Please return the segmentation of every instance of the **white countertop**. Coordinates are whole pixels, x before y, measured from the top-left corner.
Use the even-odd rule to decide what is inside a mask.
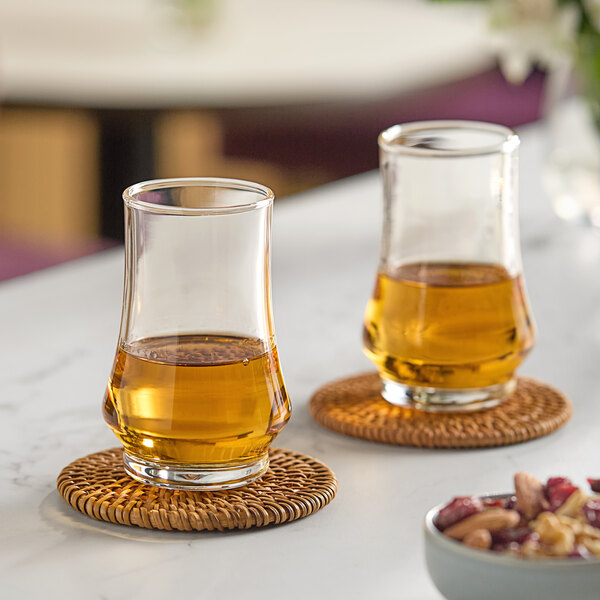
[[[566,225],[554,216],[538,181],[545,140],[537,125],[523,134],[521,169],[522,238],[526,280],[539,331],[537,346],[520,371],[562,388],[574,402],[575,416],[561,431],[540,440],[505,448],[469,451],[433,451],[388,446],[345,437],[326,430],[310,420],[306,406],[312,391],[334,378],[371,369],[362,354],[360,338],[363,311],[375,276],[381,205],[379,180],[376,172],[359,176],[276,203],[273,236],[273,282],[275,321],[283,370],[294,407],[293,418],[275,444],[316,456],[331,467],[339,479],[339,494],[329,506],[310,517],[284,526],[225,534],[155,532],[93,521],[70,508],[55,491],[55,479],[61,468],[77,457],[119,444],[101,418],[100,404],[116,344],[122,293],[122,255],[118,249],[0,284],[0,327],[2,342],[0,420],[0,576],[4,598],[147,600],[173,598],[261,600],[274,597],[290,600],[323,599],[440,600],[425,570],[420,525],[427,508],[456,494],[509,489],[514,470],[528,470],[540,477],[566,473],[582,484],[587,475],[600,475],[600,276],[600,237],[589,230]]]
[[[375,100],[466,77],[493,66],[492,53],[486,41],[485,18],[480,6],[443,5],[421,0],[213,0],[214,16],[205,26],[194,29],[182,27],[173,12],[174,0],[0,0],[0,100],[67,104],[96,107],[243,106],[329,101]]]

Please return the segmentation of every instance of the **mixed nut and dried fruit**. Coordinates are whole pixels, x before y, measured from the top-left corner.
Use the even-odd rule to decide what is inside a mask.
[[[552,477],[544,484],[527,472],[517,472],[514,477],[515,495],[502,497],[456,497],[439,511],[435,524],[445,535],[475,549],[488,550],[527,559],[552,558],[580,558],[585,559],[600,557],[600,496],[590,496],[565,477]],[[592,491],[600,493],[600,479],[588,479]]]

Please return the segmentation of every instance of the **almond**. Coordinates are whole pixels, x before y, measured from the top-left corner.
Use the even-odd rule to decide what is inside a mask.
[[[516,507],[529,519],[533,519],[548,506],[545,497],[543,484],[534,476],[526,472],[517,472],[514,477],[515,492],[516,498]]]
[[[492,535],[488,529],[477,529],[472,531],[465,536],[463,540],[464,544],[472,548],[486,550],[490,548],[492,544]]]
[[[520,520],[520,516],[517,511],[498,508],[492,508],[469,517],[445,530],[444,534],[456,540],[462,540],[470,533],[478,529],[485,529],[493,531],[516,526]]]

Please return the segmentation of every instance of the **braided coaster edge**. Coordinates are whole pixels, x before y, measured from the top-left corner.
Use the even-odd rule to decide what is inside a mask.
[[[222,531],[283,524],[308,516],[328,505],[337,493],[337,481],[333,472],[321,462],[307,455],[278,448],[269,448],[270,467],[260,479],[240,488],[211,492],[174,490],[147,485],[130,478],[123,469],[123,448],[113,448],[108,450],[96,452],[76,460],[65,467],[57,477],[57,489],[65,501],[79,512],[94,519],[123,525],[170,531]]]
[[[504,402],[498,406],[477,412],[449,413],[431,413],[393,405],[381,397],[379,376],[375,371],[339,379],[329,383],[317,390],[310,400],[309,411],[315,421],[328,429],[351,437],[395,445],[439,449],[457,449],[495,447],[524,442],[548,435],[563,426],[572,417],[573,407],[568,398],[558,389],[532,378],[519,376],[515,392]]]

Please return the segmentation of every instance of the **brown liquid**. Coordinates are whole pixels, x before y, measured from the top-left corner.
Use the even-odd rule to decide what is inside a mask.
[[[118,350],[103,406],[104,417],[130,454],[151,461],[194,464],[234,463],[255,460],[263,455],[272,441],[290,417],[291,409],[281,374],[276,348],[265,352],[264,343],[254,338],[217,335],[182,335],[142,339]]]
[[[381,376],[408,385],[455,389],[483,387],[507,382],[534,344],[534,328],[529,315],[521,277],[511,277],[503,266],[476,264],[415,263],[401,266],[391,274],[379,274],[373,296],[367,305],[363,338],[365,354],[378,366]]]

